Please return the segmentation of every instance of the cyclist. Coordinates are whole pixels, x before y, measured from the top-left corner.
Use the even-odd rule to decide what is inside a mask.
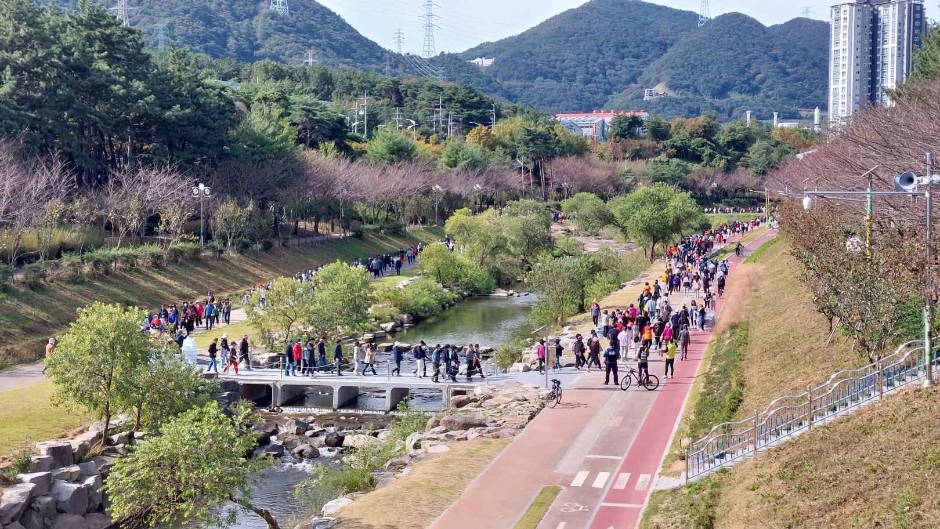
[[[611,372],[613,372],[615,385],[619,385],[618,368],[617,362],[620,357],[619,349],[612,342],[604,352],[604,357],[606,369],[606,373],[604,385],[608,385]]]
[[[647,384],[649,373],[648,367],[649,351],[649,347],[645,345],[639,349],[637,356],[639,376],[638,380],[644,384]]]

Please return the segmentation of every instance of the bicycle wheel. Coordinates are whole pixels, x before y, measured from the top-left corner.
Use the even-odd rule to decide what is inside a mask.
[[[555,408],[558,403],[560,399],[560,395],[557,395],[555,391],[552,391],[548,396],[548,400],[547,405],[551,408]]]
[[[563,390],[559,387],[557,391],[555,401],[555,405],[559,404],[560,403],[562,398]]]
[[[644,386],[647,390],[652,391],[658,388],[659,384],[659,378],[654,375],[649,375]]]
[[[632,383],[632,377],[630,373],[626,373],[621,379],[621,381],[620,385],[622,390],[624,391],[628,390]]]

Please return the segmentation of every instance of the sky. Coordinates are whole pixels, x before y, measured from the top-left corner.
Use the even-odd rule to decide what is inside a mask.
[[[586,0],[434,0],[436,18],[435,43],[437,52],[461,52],[483,42],[496,40],[520,33],[561,12],[584,4]],[[317,0],[322,4],[339,14],[362,34],[381,45],[394,51],[396,47],[394,32],[401,28],[404,37],[403,51],[422,55],[424,41],[423,0]],[[708,0],[712,17],[729,12],[740,12],[751,16],[768,25],[781,23],[801,15],[806,7],[811,11],[810,17],[828,21],[829,7],[838,0],[716,0]],[[655,3],[685,10],[698,11],[702,0],[651,0]],[[927,1],[928,17],[935,16],[933,2]]]

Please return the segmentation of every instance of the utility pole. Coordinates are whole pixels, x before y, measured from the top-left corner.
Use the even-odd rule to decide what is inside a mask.
[[[402,111],[400,107],[396,107],[396,108],[393,120],[396,124],[396,129],[400,131],[402,124],[403,119]]]
[[[313,49],[307,49],[306,51],[306,55],[305,64],[309,66],[313,66],[316,62],[315,57],[315,50]]]
[[[453,135],[453,112],[449,110],[448,114],[447,135],[448,138],[451,138]]]
[[[436,55],[436,50],[434,33],[434,29],[437,27],[434,23],[435,18],[438,16],[434,14],[434,7],[440,7],[433,3],[433,0],[426,0],[423,6],[425,9],[425,13],[422,17],[425,21],[425,36],[423,50],[425,58],[429,59]]]
[[[702,0],[700,10],[699,16],[698,27],[705,25],[710,19],[709,4],[708,0]]]
[[[394,35],[396,46],[396,51],[398,55],[403,55],[403,46],[404,38],[402,29],[398,28],[393,35]]]
[[[289,16],[290,14],[288,3],[288,0],[271,0],[270,5],[270,10],[273,12],[282,16]]]
[[[361,122],[364,124],[364,136],[368,141],[368,96],[367,92],[364,92],[364,96],[356,101],[356,122],[360,121],[360,116],[362,116]]]
[[[492,115],[491,126],[491,130],[495,129],[495,127],[497,123],[497,108],[495,102],[494,102],[492,106]]]

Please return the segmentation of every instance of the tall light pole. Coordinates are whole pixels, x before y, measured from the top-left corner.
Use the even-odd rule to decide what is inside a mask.
[[[211,188],[202,183],[200,183],[192,188],[192,194],[194,198],[199,198],[200,204],[200,239],[201,247],[205,247],[205,236],[204,207],[204,199],[211,197]]]
[[[408,121],[412,124],[407,128],[413,131],[413,140],[417,141],[416,140],[416,130],[417,124],[414,120],[408,119],[405,120]]]
[[[339,197],[340,206],[341,210],[341,222],[342,234],[344,238],[346,235],[346,227],[344,217],[344,196],[346,193],[346,189],[343,187],[337,187],[336,191]]]
[[[439,208],[440,198],[443,193],[443,189],[440,185],[436,185],[431,189],[434,193],[435,197],[435,224],[439,225],[440,221],[439,220]]]

